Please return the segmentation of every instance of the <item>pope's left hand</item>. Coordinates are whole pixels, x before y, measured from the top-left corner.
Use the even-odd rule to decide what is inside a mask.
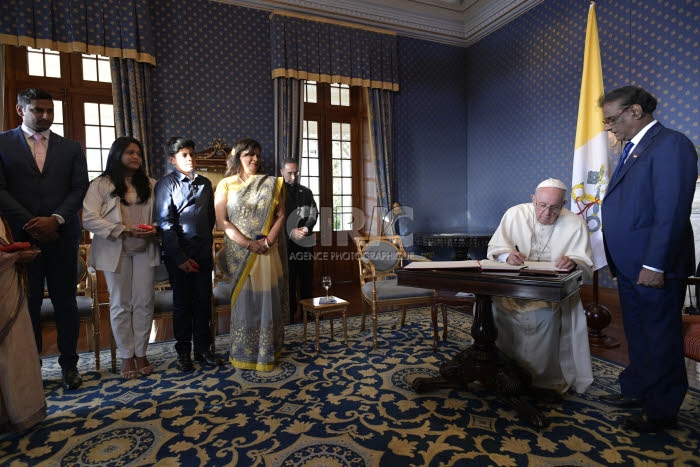
[[[563,256],[556,261],[555,265],[557,268],[564,269],[568,271],[569,271],[573,270],[576,265],[576,264],[573,260],[566,256]]]

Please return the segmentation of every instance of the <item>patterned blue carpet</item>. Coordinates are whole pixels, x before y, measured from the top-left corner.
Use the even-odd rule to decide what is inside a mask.
[[[409,385],[416,376],[437,376],[439,364],[469,344],[470,317],[450,311],[450,342],[441,343],[437,355],[431,351],[432,328],[427,309],[409,311],[405,327],[397,331],[398,313],[380,314],[380,349],[372,351],[370,329],[360,333],[359,317],[349,319],[350,347],[344,348],[340,323],[335,320],[335,339],[331,340],[327,321],[322,324],[320,354],[315,354],[312,325],[308,342],[302,342],[302,325],[288,326],[285,351],[278,369],[270,374],[236,370],[229,366],[183,373],[175,369],[173,342],[151,344],[148,355],[156,370],[155,374],[126,382],[108,371],[95,372],[92,357],[82,354],[80,369],[85,378],[81,390],[65,391],[59,386],[60,370],[55,358],[44,360],[43,371],[50,416],[27,434],[0,437],[0,465],[131,466],[151,465],[216,466],[407,466],[672,465],[700,465],[700,393],[689,392],[681,412],[679,428],[655,435],[642,435],[621,429],[618,422],[630,411],[615,409],[597,402],[596,395],[618,391],[616,376],[622,368],[606,361],[594,360],[595,385],[584,395],[567,395],[563,403],[538,403],[551,425],[540,433],[524,424],[516,412],[475,384],[471,391],[441,390],[428,394],[416,394]],[[217,347],[222,357],[227,346],[227,336],[218,336]],[[104,362],[110,361],[107,350],[102,356]]]

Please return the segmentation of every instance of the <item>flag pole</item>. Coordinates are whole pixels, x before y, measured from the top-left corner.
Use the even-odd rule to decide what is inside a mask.
[[[620,340],[608,336],[604,333],[604,329],[611,323],[611,314],[607,307],[599,303],[598,269],[593,272],[592,283],[593,287],[594,303],[584,306],[584,310],[588,329],[589,345],[598,348],[614,348],[620,346]]]
[[[583,67],[577,124],[572,180],[572,211],[581,216],[588,226],[593,258],[593,276],[592,280],[594,303],[584,306],[590,346],[608,348],[620,346],[620,342],[605,335],[603,331],[611,322],[611,315],[608,309],[600,304],[599,296],[598,271],[607,264],[604,251],[602,229],[603,220],[600,208],[606,190],[608,179],[608,137],[604,127],[602,110],[598,105],[598,100],[604,93],[602,66],[595,8],[595,1],[590,1],[585,40]]]

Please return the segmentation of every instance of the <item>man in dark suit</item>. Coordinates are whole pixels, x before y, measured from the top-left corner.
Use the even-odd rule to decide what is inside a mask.
[[[54,105],[51,95],[39,89],[28,89],[19,93],[16,109],[23,121],[20,127],[0,134],[0,210],[9,222],[15,241],[32,241],[42,250],[34,262],[26,264],[29,280],[29,301],[28,305],[38,350],[42,352],[42,339],[40,325],[40,313],[45,282],[55,310],[59,359],[65,389],[76,389],[83,383],[77,368],[78,356],[76,350],[79,331],[79,320],[76,301],[77,259],[82,230],[78,215],[88,184],[86,157],[79,143],[65,138],[49,130],[54,120]]]
[[[290,158],[283,160],[283,165],[280,171],[285,183],[285,233],[288,257],[290,322],[294,322],[294,318],[297,308],[297,284],[299,288],[299,294],[301,299],[313,297],[313,248],[315,239],[311,236],[318,217],[318,209],[311,190],[299,184],[299,174],[297,160]]]
[[[600,396],[605,402],[617,406],[643,408],[643,413],[626,417],[623,423],[626,428],[641,432],[656,432],[676,425],[678,412],[688,387],[684,358],[681,328],[681,311],[685,294],[687,278],[694,270],[693,259],[694,239],[689,217],[697,178],[697,155],[692,142],[683,134],[665,127],[653,117],[658,100],[642,88],[627,86],[612,91],[601,98],[605,129],[612,132],[620,142],[627,142],[617,169],[609,182],[602,206],[604,242],[608,264],[612,273],[617,277],[630,363],[620,375],[621,395]]]

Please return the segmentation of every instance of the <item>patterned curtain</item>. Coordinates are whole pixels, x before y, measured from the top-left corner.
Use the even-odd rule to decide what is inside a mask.
[[[292,78],[277,78],[273,80],[274,96],[275,162],[274,175],[278,176],[284,158],[293,158],[299,161],[299,170],[302,171],[300,156],[302,149],[303,96],[303,81]]]
[[[392,183],[394,179],[394,150],[393,127],[393,93],[389,91],[380,89],[368,89],[367,94],[371,151],[375,161],[375,169],[378,205],[390,210],[394,196]]]
[[[271,22],[272,78],[285,77],[329,83],[338,83],[369,88],[389,89],[395,91],[399,90],[398,73],[398,42],[396,33],[367,27],[360,27],[347,23],[289,13],[273,12]]]
[[[150,165],[152,150],[150,136],[152,132],[150,109],[152,108],[151,85],[151,65],[147,63],[141,63],[131,59],[110,58],[116,133],[117,136],[131,136],[141,141],[144,148],[144,162],[148,173],[152,171]]]
[[[0,45],[0,89],[2,89],[2,92],[0,92],[0,131],[5,131],[5,120],[7,109],[5,105],[5,91],[6,80],[5,71],[6,67],[1,64],[5,63],[7,51],[7,47],[4,45]]]
[[[393,138],[393,91],[399,91],[398,66],[398,43],[396,34],[392,32],[314,17],[275,11],[271,16],[272,78],[283,78],[360,86],[371,91],[368,96],[371,143],[377,178],[377,203],[389,209],[393,198],[392,187],[394,167]],[[293,114],[285,122],[276,117],[276,148],[278,156],[289,154],[279,142],[281,137],[284,143],[296,148],[296,134],[301,140],[301,128],[294,126],[296,120],[300,126],[303,119],[300,112],[296,118]],[[288,115],[289,107],[283,108],[276,105],[277,113]],[[281,93],[275,86],[276,95]]]
[[[59,0],[47,1],[25,0],[3,0],[0,4],[0,44],[46,48],[63,52],[78,52],[130,59],[155,65],[155,47],[152,36],[149,0]]]

